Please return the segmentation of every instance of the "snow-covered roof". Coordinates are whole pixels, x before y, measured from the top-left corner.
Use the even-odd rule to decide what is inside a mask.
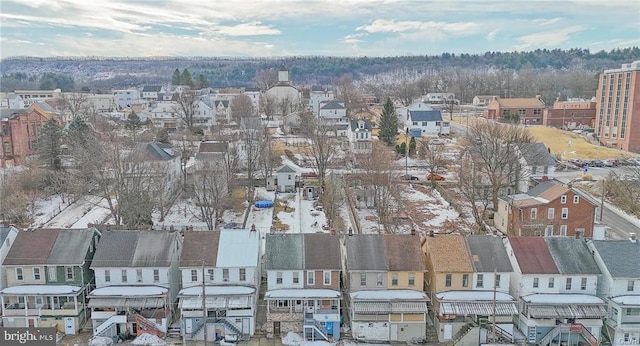
[[[152,296],[163,295],[167,293],[168,289],[163,287],[155,286],[109,286],[105,287],[99,288],[93,290],[90,294],[90,296],[121,296],[125,297],[130,296]]]
[[[621,305],[640,305],[640,295],[622,295],[624,296],[620,296],[612,298],[610,299],[614,302]]]
[[[374,290],[370,291],[360,291],[351,293],[350,295],[352,299],[365,300],[427,300],[427,296],[424,292],[411,290]]]
[[[326,289],[280,289],[278,290],[273,290],[265,292],[265,299],[272,299],[295,298],[340,298],[341,294],[339,291],[332,290]]]
[[[223,229],[221,232],[216,263],[217,267],[227,268],[234,267],[256,267],[258,263],[260,248],[260,236],[259,232],[243,229]]]
[[[205,286],[205,295],[243,295],[252,294],[255,292],[255,288],[243,286]],[[202,296],[202,286],[195,286],[193,287],[185,288],[180,291],[178,295],[185,296]]]
[[[529,303],[550,304],[604,304],[604,301],[596,296],[583,294],[533,294],[531,295],[523,296],[522,300]]]
[[[436,297],[441,301],[447,300],[448,301],[493,301],[494,297],[494,291],[449,291],[447,292],[441,292],[436,294]],[[507,293],[501,292],[496,292],[495,297],[495,301],[516,301],[513,297]]]
[[[33,294],[38,295],[51,295],[74,294],[79,292],[83,289],[77,286],[61,285],[20,285],[6,288],[0,291],[0,293],[5,294],[25,294],[29,295]]]

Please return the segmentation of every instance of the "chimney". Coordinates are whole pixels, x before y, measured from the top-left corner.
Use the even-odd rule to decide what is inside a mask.
[[[349,227],[348,231],[348,235],[351,236],[353,235],[353,231],[351,227]]]
[[[492,95],[492,100],[497,100],[498,98],[498,96],[494,95],[493,97]]]
[[[583,231],[581,230],[577,231],[576,231],[575,235],[575,239],[582,239],[583,237]]]
[[[630,234],[630,240],[632,243],[636,243],[637,242],[637,238],[636,233],[632,232]]]
[[[255,224],[252,224],[251,227],[250,231],[252,232],[256,232],[256,228]]]
[[[536,95],[536,99],[541,100],[541,95]]]

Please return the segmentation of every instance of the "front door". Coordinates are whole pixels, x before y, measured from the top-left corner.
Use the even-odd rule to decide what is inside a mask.
[[[66,317],[64,320],[65,324],[65,334],[70,335],[75,335],[76,333],[75,322],[74,318],[70,317]]]
[[[242,321],[242,332],[245,334],[250,334],[250,319],[248,318],[243,318]]]
[[[35,326],[35,319],[33,319],[29,318],[30,319],[27,319],[29,329],[30,328],[34,328]]]
[[[273,322],[273,327],[274,335],[278,335],[279,336],[281,332],[280,326],[280,322]]]
[[[396,324],[391,324],[390,327],[390,341],[397,341],[398,339],[398,325]]]
[[[443,334],[443,339],[446,340],[451,340],[452,338],[452,325],[450,324],[446,324],[444,325]]]

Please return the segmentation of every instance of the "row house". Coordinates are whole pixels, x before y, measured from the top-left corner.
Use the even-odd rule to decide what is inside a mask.
[[[509,294],[510,276],[513,270],[507,254],[500,237],[477,235],[464,236],[460,235],[444,235],[424,238],[423,247],[426,254],[427,277],[426,284],[426,292],[431,296],[432,306],[432,320],[438,332],[439,342],[459,341],[470,338],[475,342],[479,340],[486,343],[487,332],[480,333],[481,327],[485,327],[491,322],[496,322],[489,328],[494,328],[501,336],[512,341],[518,337],[514,333],[513,317],[518,313],[515,298]]]
[[[584,344],[594,346],[598,344],[603,326],[603,320],[607,315],[605,302],[596,295],[598,283],[601,272],[584,239],[565,237],[508,237],[504,242],[510,260],[514,270],[511,279],[511,294],[519,300],[519,314],[516,320],[518,330],[523,332],[528,343],[542,345],[566,343],[570,340],[578,340]]]
[[[260,281],[260,234],[255,230],[223,229],[219,231],[190,231],[185,233],[180,267],[182,288],[178,295],[181,318],[181,329],[184,340],[217,340],[222,337],[226,340],[246,340],[255,333],[257,300]]]
[[[147,333],[164,336],[172,319],[172,306],[178,294],[180,279],[178,264],[181,251],[182,240],[178,233],[159,231],[104,231],[91,265],[95,275],[95,289],[88,295],[91,312],[92,327],[94,336],[112,337],[136,335]]]
[[[542,125],[542,119],[543,111],[545,108],[545,104],[542,100],[540,94],[533,98],[501,98],[498,96],[493,96],[484,113],[484,117],[488,119],[493,119],[500,120],[509,115],[519,117],[519,123],[527,125]]]
[[[371,122],[367,119],[362,119],[360,120],[351,120],[349,130],[349,139],[351,152],[357,155],[370,153],[372,149],[372,127]]]
[[[572,98],[565,101],[555,101],[552,109],[544,109],[542,121],[542,125],[571,130],[581,128],[595,128],[596,108],[596,103],[595,98],[591,100],[579,99]]]
[[[408,341],[417,341],[424,340],[426,336],[427,303],[429,299],[423,290],[426,269],[424,255],[420,247],[420,238],[416,235],[398,234],[388,235],[363,234],[348,236],[345,240],[343,256],[346,256],[346,271],[345,284],[349,292],[348,302],[352,336],[356,340],[373,342]]]
[[[340,336],[341,308],[341,251],[339,237],[331,234],[302,233],[304,234],[270,234],[266,235],[265,256],[265,268],[267,279],[267,290],[265,294],[265,300],[267,307],[267,333],[273,335],[283,335],[289,332],[301,332],[306,340],[338,340]]]
[[[40,130],[50,118],[60,122],[60,120],[57,114],[44,110],[51,108],[43,105],[36,103],[25,109],[17,110],[6,109],[0,110],[0,139],[2,147],[0,153],[0,167],[11,167],[24,165],[28,156],[35,152],[38,137]]]
[[[633,233],[629,240],[593,240],[588,245],[593,254],[595,260],[602,272],[598,285],[598,295],[606,301],[608,306],[608,311],[605,321],[604,332],[613,346],[632,345],[640,345],[640,243]]]
[[[8,227],[0,227],[0,264],[4,262],[5,259],[8,254],[10,249],[14,243],[17,236],[19,232],[14,226],[10,226]],[[6,278],[6,269],[4,266],[0,266],[0,290],[7,287]]]
[[[567,236],[572,237],[578,235],[588,238],[593,238],[596,202],[576,192],[573,188],[554,180],[541,183],[524,194],[520,194],[503,196],[498,199],[498,205],[495,217],[495,227],[505,234],[520,236]]]
[[[0,299],[2,306],[2,321],[4,327],[55,327],[59,333],[76,334],[88,319],[85,298],[93,282],[93,273],[88,268],[94,255],[100,234],[95,228],[70,230],[48,229],[27,230],[18,233],[6,257],[2,263],[2,267],[6,272],[6,287],[0,291]]]

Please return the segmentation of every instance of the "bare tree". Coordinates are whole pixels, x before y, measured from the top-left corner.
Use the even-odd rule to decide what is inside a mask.
[[[484,229],[484,222],[487,210],[491,201],[491,185],[483,175],[477,170],[476,163],[470,151],[465,150],[461,153],[460,168],[458,174],[459,181],[458,186],[460,196],[466,201],[470,208],[475,221],[478,226]]]
[[[302,135],[308,139],[310,143],[306,148],[306,154],[313,158],[313,165],[318,175],[320,185],[324,187],[324,182],[330,162],[336,152],[337,142],[332,134],[336,128],[326,124],[317,117],[308,112],[301,115],[301,123],[306,125],[301,128]]]
[[[177,94],[176,100],[175,100],[177,104],[174,109],[177,115],[182,121],[189,131],[190,133],[194,133],[195,123],[195,118],[196,108],[198,100],[196,94],[192,90],[187,89],[182,92]]]
[[[268,94],[264,94],[260,99],[260,105],[261,111],[265,116],[267,119],[272,120],[274,115],[276,112],[278,104],[277,103],[277,99],[273,96]]]
[[[274,69],[269,69],[263,70],[257,72],[254,81],[255,79],[256,86],[263,92],[264,92],[273,86],[278,82],[278,72]]]
[[[394,206],[399,206],[400,197],[399,190],[396,184],[398,183],[397,172],[398,167],[395,163],[395,153],[388,147],[380,142],[374,142],[372,150],[370,154],[363,157],[359,166],[364,172],[360,176],[360,183],[365,190],[369,190],[373,198],[374,205],[378,218],[379,228],[383,228],[386,233],[396,233],[396,228],[394,227],[392,215],[395,211]]]
[[[334,84],[336,89],[336,99],[341,101],[345,103],[345,107],[347,112],[347,117],[349,117],[353,114],[355,114],[365,106],[361,102],[361,96],[359,91],[355,87],[352,76],[350,74],[346,74],[335,80]]]
[[[91,113],[93,113],[93,109],[92,105],[88,100],[87,94],[79,93],[61,93],[60,105],[63,112],[70,115],[70,120],[72,120],[79,117],[86,120],[91,117]]]
[[[418,156],[422,159],[427,161],[427,169],[430,174],[431,172],[431,182],[432,186],[435,186],[435,176],[440,168],[446,167],[448,162],[446,155],[446,149],[445,145],[439,142],[432,141],[428,140],[421,140],[417,141],[417,147]]]
[[[243,94],[235,96],[231,103],[230,108],[232,117],[236,123],[240,123],[240,119],[244,117],[251,117],[255,115],[255,110],[253,104],[251,100],[248,95]]]
[[[259,161],[263,176],[266,179],[272,175],[275,168],[281,164],[281,158],[275,154],[272,140],[270,135],[266,133],[266,128],[265,133],[260,146],[261,149]]]
[[[255,174],[260,168],[260,157],[264,143],[264,136],[263,129],[260,118],[255,117],[251,118],[243,118],[241,121],[241,130],[242,144],[244,148],[243,152],[244,158],[244,162],[247,173],[247,200],[253,203],[253,191]]]
[[[46,181],[46,172],[37,166],[28,164],[28,168],[22,171],[5,174],[2,180],[0,199],[0,220],[10,223],[25,227],[29,226],[33,222],[36,212],[36,203],[38,199],[47,195],[44,192]]]
[[[289,99],[288,97],[283,97],[278,103],[277,105],[280,112],[282,116],[285,116],[291,112],[293,107],[292,103]]]
[[[327,223],[330,228],[332,228],[335,220],[346,201],[344,190],[345,186],[342,177],[335,174],[330,174],[326,177],[325,186],[322,197],[325,214],[327,218]]]
[[[198,210],[198,217],[207,224],[208,230],[214,230],[220,217],[222,212],[228,204],[230,194],[228,177],[230,175],[225,171],[229,168],[223,162],[205,161],[201,167],[193,174],[193,184],[194,190],[193,199]]]
[[[419,89],[417,83],[407,80],[402,80],[396,88],[394,95],[400,99],[404,106],[408,106],[417,98],[421,96],[420,90]]]
[[[636,166],[628,167],[624,176],[619,176],[614,173],[614,171],[611,171],[610,177],[606,182],[605,189],[606,197],[610,199],[614,204],[623,210],[637,216],[640,215],[640,183],[640,168]]]

